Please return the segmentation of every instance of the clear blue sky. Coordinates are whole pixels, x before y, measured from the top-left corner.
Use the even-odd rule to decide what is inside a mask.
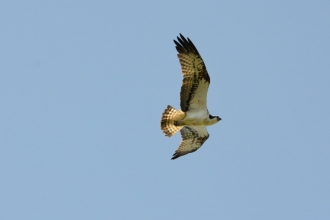
[[[330,219],[330,1],[115,1],[11,1],[3,0],[0,9],[0,133],[0,219],[21,220],[52,219],[196,219],[257,220]],[[168,104],[179,108],[179,95],[182,77],[173,41],[180,32],[191,39],[203,57],[211,78],[208,100],[210,114],[221,116],[222,122],[208,128],[211,138],[196,152],[173,161],[169,160],[180,143],[180,136],[165,138],[160,129],[160,116]]]

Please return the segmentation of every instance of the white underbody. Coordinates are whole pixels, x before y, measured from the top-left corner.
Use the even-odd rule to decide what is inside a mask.
[[[209,113],[206,111],[192,112],[188,111],[190,112],[186,112],[185,118],[177,122],[177,125],[184,126],[209,126],[214,124],[218,122],[219,121],[215,118],[211,119],[209,117]]]

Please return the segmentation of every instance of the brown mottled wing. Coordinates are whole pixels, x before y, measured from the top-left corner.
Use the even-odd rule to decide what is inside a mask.
[[[200,126],[185,126],[180,130],[182,139],[181,143],[178,149],[176,150],[171,159],[173,160],[177,158],[186,154],[194,152],[200,148],[203,144],[209,137],[209,135],[206,129],[206,127]]]
[[[189,38],[186,39],[183,35],[180,34],[180,37],[176,37],[178,41],[174,40],[178,52],[178,56],[181,66],[183,76],[183,80],[181,88],[180,99],[181,110],[185,112],[190,111],[207,111],[207,105],[206,101],[207,97],[207,93],[210,82],[210,78],[206,69],[204,62],[196,48]]]

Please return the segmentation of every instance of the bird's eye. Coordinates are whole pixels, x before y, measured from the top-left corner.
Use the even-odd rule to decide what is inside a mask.
[[[215,116],[209,115],[209,119],[213,119],[214,117]]]

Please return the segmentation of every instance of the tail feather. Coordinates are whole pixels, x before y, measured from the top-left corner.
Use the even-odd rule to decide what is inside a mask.
[[[181,120],[184,118],[185,114],[184,112],[176,109],[168,105],[163,114],[162,115],[161,124],[161,128],[164,134],[169,137],[173,136],[176,133],[184,127],[182,126],[175,126],[174,123],[176,121]]]

